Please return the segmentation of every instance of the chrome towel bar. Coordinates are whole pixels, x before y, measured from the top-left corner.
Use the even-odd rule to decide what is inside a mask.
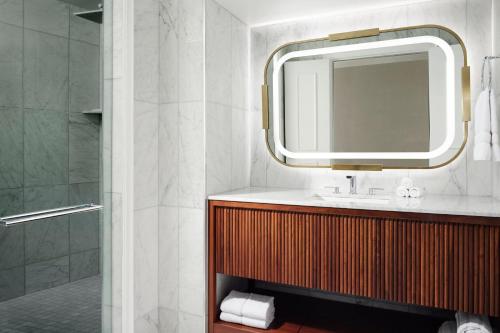
[[[102,209],[104,207],[101,205],[96,205],[91,203],[89,204],[85,204],[73,206],[63,207],[53,209],[45,210],[38,211],[15,215],[6,216],[0,218],[0,226],[4,226],[6,227],[22,223],[49,218],[79,213],[94,211]]]

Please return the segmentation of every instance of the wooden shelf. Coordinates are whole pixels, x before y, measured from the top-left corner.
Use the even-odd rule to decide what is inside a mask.
[[[452,319],[453,314],[451,312],[448,317],[434,317],[351,304],[337,302],[309,297],[259,290],[255,292],[275,296],[276,312],[277,317],[270,328],[265,330],[219,321],[214,322],[214,333],[345,333],[419,333],[423,332],[430,333],[437,333],[439,326],[446,320]]]

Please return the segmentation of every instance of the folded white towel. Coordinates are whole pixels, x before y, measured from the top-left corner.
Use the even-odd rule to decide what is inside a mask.
[[[423,192],[419,187],[410,187],[408,191],[409,197],[414,198],[418,198],[422,196]]]
[[[220,316],[220,320],[224,321],[243,325],[262,329],[267,329],[270,325],[274,319],[274,317],[270,318],[267,320],[262,320],[244,317],[242,316],[238,316],[230,313],[222,312],[221,312]]]
[[[490,101],[491,93],[488,89],[482,91],[479,96],[474,111],[474,132],[475,136],[474,145],[474,152],[473,154],[474,160],[491,160],[492,144],[492,117],[493,113],[490,107]]]
[[[397,186],[396,192],[397,196],[402,197],[409,197],[409,189],[406,187],[402,185],[398,187]]]
[[[405,177],[401,180],[401,186],[408,188],[414,187],[413,186],[413,182],[411,178]]]
[[[457,331],[457,327],[456,322],[452,321],[445,321],[440,327],[438,331],[438,333],[456,333]]]
[[[255,294],[244,293],[232,290],[223,300],[220,307],[222,312],[224,312],[238,316],[265,321],[274,316],[275,307],[274,306],[274,297]]]
[[[261,320],[267,320],[269,317],[274,315],[275,308],[274,307],[274,297],[256,294],[251,293],[244,305],[242,312],[243,317],[251,318]]]
[[[221,304],[220,308],[222,312],[227,312],[239,316],[243,316],[243,307],[248,298],[249,298],[250,294],[233,290],[224,298]]]
[[[487,316],[479,316],[466,313],[460,311],[456,313],[457,333],[492,333],[492,329],[489,320]]]

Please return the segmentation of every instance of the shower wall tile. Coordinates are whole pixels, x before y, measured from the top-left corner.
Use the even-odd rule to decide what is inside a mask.
[[[58,258],[26,266],[26,293],[31,293],[37,291],[54,287],[69,282],[69,256]]]
[[[87,250],[99,248],[99,212],[88,212],[86,213],[76,214],[69,216],[69,232],[70,252],[75,253]],[[69,205],[75,205],[100,202],[99,193],[99,183],[89,183],[71,184],[69,187]]]
[[[101,25],[93,22],[74,15],[77,12],[88,11],[88,9],[81,8],[76,6],[70,6],[70,34],[69,38],[74,40],[78,40],[96,45],[100,45],[100,29]]]
[[[24,25],[26,28],[64,37],[68,38],[69,34],[69,5],[61,1],[55,0],[46,0],[42,1],[36,0],[24,0]]]
[[[207,102],[219,103],[227,106],[231,106],[232,79],[231,81],[232,68],[231,64],[232,56],[231,48],[232,34],[231,28],[232,22],[230,13],[212,0],[206,0],[206,7],[206,79],[208,84],[206,86],[206,98]]]
[[[179,102],[191,102],[202,101],[204,92],[203,77],[203,42],[187,42],[181,41],[179,44],[179,88]]]
[[[158,115],[158,104],[135,101],[135,120],[134,125],[135,129],[134,140],[134,166],[135,170],[134,185],[134,200],[136,209],[140,209],[154,206],[158,204]]]
[[[56,184],[64,184],[68,182],[68,115],[64,112],[33,110],[25,110],[24,127],[24,174],[25,186]]]
[[[172,310],[177,310],[179,301],[179,213],[179,208],[175,207],[159,207],[159,232],[158,230],[159,245],[159,307]]]
[[[179,165],[181,166],[179,170],[179,206],[184,207],[197,208],[201,208],[205,207],[205,165],[204,122],[203,105],[200,101],[196,103],[181,103],[179,109]]]
[[[196,315],[204,315],[205,296],[205,214],[204,209],[199,209],[179,208],[179,310]]]
[[[179,24],[177,16],[178,8],[178,0],[160,0],[160,60],[160,81],[159,85],[160,93],[160,103],[167,103],[178,102],[179,92],[178,86],[179,74],[179,56],[178,52],[179,32]]]
[[[67,111],[68,105],[68,39],[30,30],[25,30],[24,45],[24,107],[29,108],[43,110],[48,110]]]
[[[159,332],[162,333],[178,333],[178,313],[176,310],[160,307],[159,310]]]
[[[0,230],[0,270],[4,270],[10,268],[24,265],[24,226],[13,226],[8,228],[2,227]]]
[[[134,224],[135,244],[134,257],[135,263],[134,267],[135,275],[134,283],[135,287],[135,310],[136,318],[141,318],[155,309],[157,312],[158,302],[158,207],[142,209],[134,211]]]
[[[23,266],[4,270],[0,270],[0,302],[1,302],[24,295],[25,290],[24,289],[25,279],[24,268]]]
[[[206,170],[207,174],[206,185],[207,194],[214,194],[231,190],[232,154],[232,131],[229,125],[232,124],[232,108],[229,106],[207,102],[206,105]]]
[[[94,45],[74,40],[70,40],[70,67],[69,71],[70,91],[70,112],[75,112],[79,113],[85,111],[96,109],[100,107],[99,94],[100,87],[99,82],[99,69],[100,65],[99,54],[99,46]]]
[[[22,213],[23,209],[23,188],[17,188],[15,189],[6,189],[0,190],[0,216],[10,215]]]
[[[231,88],[232,86],[231,95],[231,104],[234,108],[243,109],[248,109],[248,100],[249,60],[249,29],[245,24],[233,16],[231,18]]]
[[[0,61],[0,85],[0,107],[8,106],[9,107],[22,107],[23,88],[22,83],[23,67],[23,32],[22,28],[15,27],[4,23],[0,23],[0,59],[3,61]],[[3,8],[6,4],[0,6],[0,13],[2,13]]]
[[[99,116],[76,113],[69,113],[69,183],[91,182],[95,182],[99,180],[100,135],[100,121]]]
[[[19,0],[5,0],[0,3],[0,22],[4,22],[10,24],[16,25],[22,27],[23,23],[23,2]]]
[[[230,141],[232,146],[231,150],[232,154],[231,159],[232,159],[231,168],[231,189],[235,189],[247,187],[250,185],[250,168],[251,164],[250,155],[250,114],[247,110],[233,109],[232,112],[232,128],[231,139]]]
[[[26,264],[36,263],[50,259],[68,255],[69,244],[68,235],[68,216],[63,216],[39,221],[30,222],[25,224],[25,258]],[[65,185],[58,186],[45,186],[26,188],[24,193],[25,203],[25,211],[33,211],[68,206],[68,187]]]
[[[177,103],[160,105],[159,126],[159,170],[162,170],[159,174],[159,204],[166,206],[174,206],[178,205],[179,180],[179,106]]]
[[[201,316],[189,314],[190,313],[180,312],[178,322],[178,333],[185,333],[198,332],[202,333],[205,332],[205,316]]]
[[[22,109],[0,109],[0,117],[2,117],[0,124],[0,157],[0,188],[15,188],[23,186],[23,114]]]
[[[72,254],[70,257],[70,281],[76,281],[85,278],[93,276],[99,274],[99,250],[94,250]]]

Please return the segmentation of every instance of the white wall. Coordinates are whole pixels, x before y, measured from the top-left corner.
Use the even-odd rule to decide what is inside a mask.
[[[492,13],[493,17],[493,42],[494,46],[493,55],[500,56],[500,2],[497,0],[493,0],[493,9]],[[500,114],[500,59],[493,61],[494,67],[494,87],[496,95],[497,105],[497,114]],[[494,196],[500,199],[500,162],[496,162],[493,169],[494,177],[494,181],[493,186]]]
[[[268,56],[275,48],[289,41],[325,36],[331,33],[378,27],[382,29],[423,24],[436,24],[443,25],[457,32],[465,41],[469,55],[469,64],[471,68],[473,105],[479,92],[481,59],[485,55],[491,53],[491,0],[443,0],[355,13],[309,19],[255,28],[251,30],[251,97],[252,149],[251,186],[304,188],[321,188],[332,184],[346,186],[345,172],[333,172],[329,170],[298,169],[285,167],[275,162],[266,150],[263,132],[261,128],[261,107],[260,86],[263,81],[264,66]],[[389,191],[394,189],[401,177],[411,176],[418,185],[426,188],[428,192],[450,194],[491,195],[493,190],[492,181],[492,167],[490,162],[473,162],[470,141],[467,152],[451,165],[442,169],[426,171],[386,171],[375,173],[360,172],[356,173],[361,191],[367,191],[367,187],[382,187]]]

